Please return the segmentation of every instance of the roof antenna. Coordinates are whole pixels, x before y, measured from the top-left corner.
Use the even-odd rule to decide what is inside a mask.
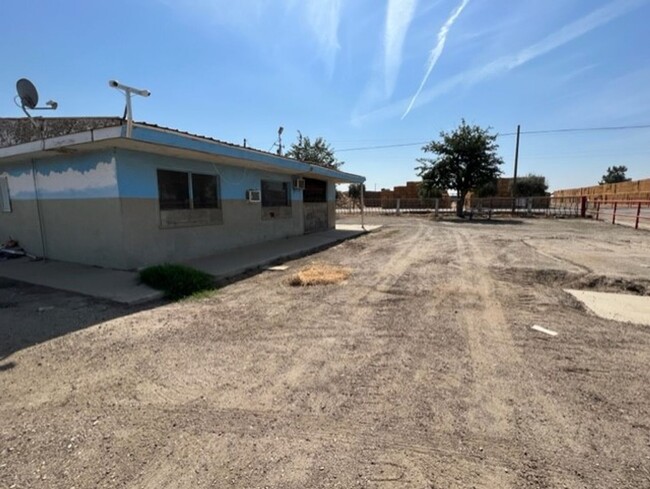
[[[133,122],[131,100],[131,94],[139,95],[145,97],[149,97],[151,93],[147,90],[139,89],[121,84],[116,80],[109,80],[108,84],[110,87],[115,88],[121,91],[125,94],[126,100],[126,107],[125,107],[127,122],[127,132],[126,137],[131,138],[132,136]]]
[[[39,99],[37,89],[31,81],[25,78],[22,78],[17,81],[16,85],[17,95],[14,99],[16,105],[20,107],[30,120],[34,126],[38,129],[38,126],[27,109],[32,110],[56,110],[58,106],[57,101],[50,100],[46,102],[47,107],[37,107]],[[20,99],[20,106],[18,103],[18,99]]]
[[[281,125],[278,130],[278,144],[277,142],[278,147],[277,154],[281,156],[282,156],[283,147],[282,143],[282,139],[281,137],[284,130],[284,129]]]

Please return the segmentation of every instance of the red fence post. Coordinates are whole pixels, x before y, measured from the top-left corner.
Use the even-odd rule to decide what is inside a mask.
[[[612,224],[615,224],[616,213],[617,209],[617,202],[614,202],[614,205],[612,217]]]
[[[639,225],[640,216],[641,212],[641,202],[639,202],[637,207],[637,211],[635,223],[635,229],[638,229]]]

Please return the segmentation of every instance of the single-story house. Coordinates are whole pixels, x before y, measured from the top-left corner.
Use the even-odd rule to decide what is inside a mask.
[[[24,119],[0,119],[0,244],[12,237],[29,253],[46,258],[120,269],[133,269],[156,263],[179,261],[208,255],[250,244],[329,229],[335,226],[335,184],[340,183],[363,183],[364,177],[205,137],[145,123],[134,123],[130,138],[123,120],[118,118],[54,118],[30,120]]]

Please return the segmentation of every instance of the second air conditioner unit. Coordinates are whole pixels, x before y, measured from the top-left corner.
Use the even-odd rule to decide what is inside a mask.
[[[261,191],[256,189],[250,189],[246,191],[246,200],[251,203],[257,203],[261,202]]]
[[[294,189],[304,190],[305,188],[305,179],[303,178],[295,178],[293,183]]]

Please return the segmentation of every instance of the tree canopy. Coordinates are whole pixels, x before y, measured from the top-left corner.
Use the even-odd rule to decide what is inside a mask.
[[[540,175],[529,174],[518,178],[514,190],[514,195],[520,197],[528,197],[545,196],[548,189],[548,185],[544,176]]]
[[[351,199],[358,200],[361,198],[361,192],[363,191],[365,195],[366,188],[365,190],[365,184],[350,184],[348,190],[348,195]]]
[[[318,137],[312,142],[308,136],[304,136],[298,130],[298,139],[291,146],[285,156],[305,162],[311,163],[330,168],[337,169],[345,163],[336,158],[334,150],[324,138]]]
[[[601,180],[599,183],[600,185],[605,184],[618,183],[628,181],[632,179],[626,177],[626,173],[628,169],[625,165],[621,165],[617,166],[608,167],[605,175],[603,175]]]
[[[421,149],[425,152],[434,154],[435,158],[417,158],[420,165],[417,169],[423,180],[423,184],[433,188],[454,190],[458,193],[457,212],[458,217],[464,217],[464,201],[467,194],[472,190],[483,186],[494,181],[501,173],[500,166],[504,162],[497,154],[498,145],[496,141],[497,136],[488,130],[475,125],[469,125],[463,119],[460,125],[451,132],[441,132],[439,141],[431,141]]]

